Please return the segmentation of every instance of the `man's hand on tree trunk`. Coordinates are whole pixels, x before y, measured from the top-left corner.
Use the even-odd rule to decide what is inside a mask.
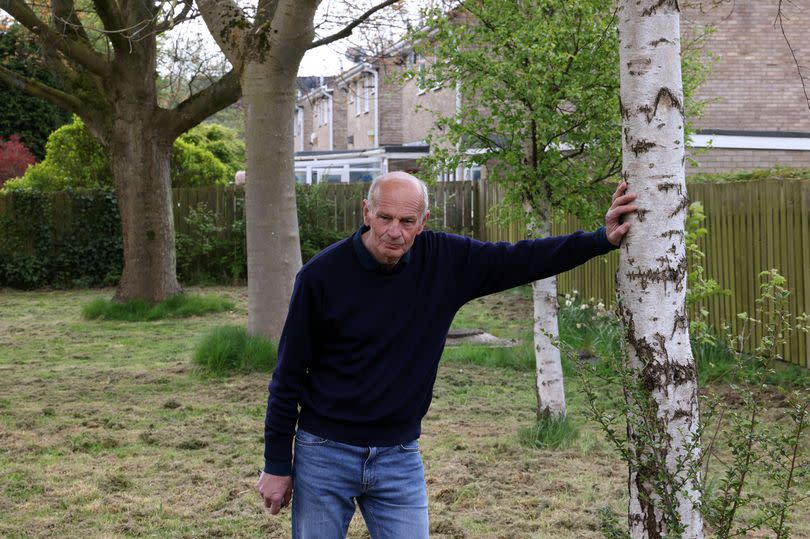
[[[605,217],[605,223],[606,235],[609,242],[615,246],[619,246],[622,240],[630,228],[630,222],[624,222],[623,216],[633,212],[639,208],[635,205],[631,204],[638,196],[634,194],[625,194],[628,185],[623,181],[619,185],[613,195],[613,202]]]

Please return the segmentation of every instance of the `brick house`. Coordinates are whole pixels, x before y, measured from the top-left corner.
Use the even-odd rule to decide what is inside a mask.
[[[779,165],[810,168],[810,113],[795,63],[779,26],[775,25],[776,3],[751,1],[735,2],[726,0],[715,6],[687,9],[682,14],[682,27],[687,35],[696,28],[710,24],[716,29],[705,42],[702,49],[717,57],[709,76],[698,92],[698,98],[710,100],[701,117],[693,122],[698,134],[693,136],[693,146],[700,150],[692,153],[699,166],[688,165],[687,173],[759,169]],[[785,33],[790,40],[800,65],[810,66],[810,50],[803,34],[810,25],[810,5],[786,2],[782,6]]]
[[[810,167],[810,112],[793,58],[780,28],[774,25],[775,4],[766,2],[733,2],[726,0],[706,8],[684,8],[681,27],[685,36],[692,35],[708,24],[716,28],[703,43],[707,58],[716,57],[709,76],[696,97],[707,101],[703,115],[692,122],[696,130],[687,173],[744,170],[782,165]],[[301,92],[296,109],[296,179],[307,183],[368,181],[378,174],[394,170],[416,170],[418,158],[430,152],[426,141],[435,124],[435,115],[453,115],[461,100],[456,87],[423,87],[418,72],[432,60],[416,54],[404,41],[387,50],[383,58],[363,61],[335,77],[323,79]],[[801,65],[810,65],[810,47],[801,45],[802,30],[810,26],[810,8],[785,2],[785,32],[792,41],[794,52]],[[445,178],[479,178],[481,169],[462,169],[448,173]],[[402,76],[409,69],[418,74],[409,79]]]

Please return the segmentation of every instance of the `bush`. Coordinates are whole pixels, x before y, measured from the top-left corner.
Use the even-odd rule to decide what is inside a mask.
[[[188,232],[177,232],[177,270],[180,281],[184,283],[209,284],[227,282],[234,283],[243,282],[247,275],[246,258],[245,220],[241,217],[230,224],[219,224],[216,214],[204,204],[200,204],[195,208],[191,208],[185,220],[188,226]],[[237,215],[242,214],[243,199],[237,199]]]
[[[52,194],[24,191],[3,194],[4,210],[0,215],[0,285],[26,289],[48,286],[64,287],[108,285],[118,281],[122,268],[122,252],[120,220],[114,195],[109,192],[79,192]]]
[[[331,217],[334,211],[335,203],[333,199],[327,196],[326,186],[318,184],[314,185],[308,185],[296,184],[296,195],[302,259],[306,262],[321,250],[344,237],[344,234],[335,230]]]
[[[247,335],[246,329],[241,326],[224,326],[215,328],[204,337],[195,351],[193,357],[193,362],[204,375],[221,376],[238,373],[261,372],[271,372],[277,361],[277,348],[273,343],[263,338]]]
[[[22,176],[28,168],[36,163],[35,157],[20,141],[19,137],[12,134],[7,142],[0,138],[0,187],[1,189],[6,180]]]
[[[85,305],[82,309],[83,317],[91,320],[96,319],[126,321],[135,322],[156,320],[170,318],[184,318],[234,309],[233,302],[224,298],[213,296],[194,296],[183,294],[179,294],[156,304],[152,304],[142,300],[134,300],[123,302],[99,298]]]
[[[69,189],[113,189],[113,180],[107,151],[90,133],[81,119],[74,116],[72,123],[62,126],[49,136],[46,146],[46,157],[41,163],[31,166],[21,178],[6,182],[5,186],[7,190],[63,191]],[[224,164],[206,147],[211,147],[228,157],[228,152],[218,146],[226,143],[228,139],[224,134],[222,139],[211,141],[203,136],[180,138],[172,146],[171,169],[172,187],[198,187],[229,183],[234,176],[228,165]]]
[[[238,139],[236,131],[221,125],[204,123],[193,128],[181,136],[179,140],[189,143],[206,150],[214,156],[228,169],[229,181],[233,180],[236,172],[245,168],[245,143]]]

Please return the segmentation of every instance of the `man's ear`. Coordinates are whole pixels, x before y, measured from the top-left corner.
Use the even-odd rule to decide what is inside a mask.
[[[419,234],[423,230],[427,221],[429,217],[430,213],[429,211],[426,211],[421,221],[421,223],[419,229]]]
[[[365,226],[370,226],[370,224],[368,202],[365,198],[362,202],[362,204],[363,222]]]

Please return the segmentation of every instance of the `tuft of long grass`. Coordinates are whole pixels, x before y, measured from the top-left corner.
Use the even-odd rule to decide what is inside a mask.
[[[544,449],[563,449],[571,446],[579,435],[578,429],[574,423],[566,417],[555,417],[550,416],[537,420],[533,427],[521,428],[518,432],[518,439],[522,445],[529,447]]]
[[[275,344],[268,340],[255,336],[248,335],[246,329],[241,326],[220,326],[214,328],[202,338],[193,355],[193,362],[201,374],[217,377],[240,373],[259,372],[271,372],[275,366],[277,361],[277,348]]]
[[[203,296],[179,294],[155,305],[143,300],[133,300],[121,302],[103,298],[97,298],[82,307],[82,316],[88,320],[98,319],[134,322],[151,321],[170,318],[184,318],[206,314],[226,311],[234,308],[234,303],[226,298],[214,296]]]

